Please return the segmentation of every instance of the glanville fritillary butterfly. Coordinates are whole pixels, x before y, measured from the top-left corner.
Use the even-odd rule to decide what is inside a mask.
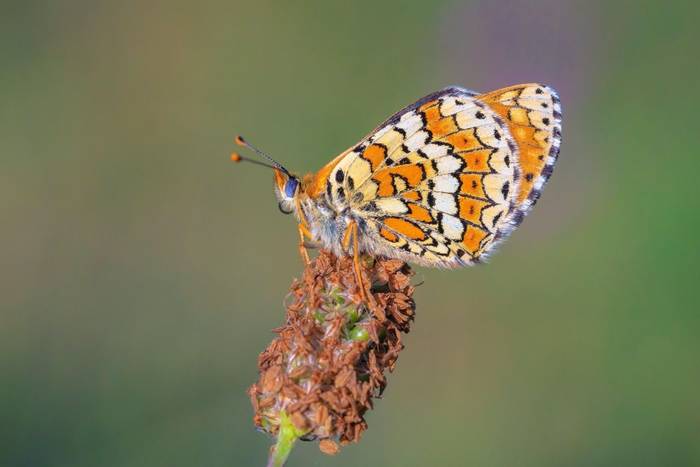
[[[395,113],[357,144],[342,153],[314,174],[298,177],[238,136],[237,142],[267,159],[268,163],[232,154],[232,160],[253,162],[274,169],[274,187],[281,212],[294,214],[298,221],[299,251],[308,264],[309,258],[304,245],[307,239],[339,255],[354,255],[358,284],[363,284],[359,268],[359,255],[383,256],[427,266],[450,268],[481,262],[519,225],[536,202],[556,163],[561,141],[561,110],[559,97],[552,88],[539,84],[521,84],[482,94],[458,87],[449,87],[429,95]]]

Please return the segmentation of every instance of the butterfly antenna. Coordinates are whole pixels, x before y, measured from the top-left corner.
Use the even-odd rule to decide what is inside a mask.
[[[232,152],[229,159],[233,162],[240,162],[244,161],[265,167],[273,169],[277,169],[277,167],[267,163],[241,156],[241,155],[236,152]]]
[[[232,153],[231,159],[236,162],[244,160],[250,162],[254,162],[260,165],[280,170],[289,176],[290,174],[287,169],[280,164],[267,154],[257,148],[246,141],[242,136],[238,135],[235,140],[237,145],[244,147],[253,151],[253,152],[269,161],[271,165],[266,164],[261,162],[242,157],[236,153]]]

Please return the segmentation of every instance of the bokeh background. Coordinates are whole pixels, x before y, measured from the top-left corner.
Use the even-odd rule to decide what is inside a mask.
[[[302,443],[292,455],[289,466],[464,466],[700,466],[700,309],[698,297],[699,164],[697,113],[699,8],[696,2],[482,1],[385,2],[79,1],[1,2],[0,55],[0,466],[263,466],[270,438],[253,430],[246,389],[256,378],[256,359],[283,320],[282,300],[292,279],[301,270],[293,221],[277,212],[268,171],[227,162],[238,131],[296,171],[314,171],[393,112],[421,96],[451,83],[483,91],[515,83],[542,81],[560,90],[564,110],[563,145],[559,164],[537,208],[487,266],[457,271],[419,270],[418,318],[384,397],[368,417],[370,427],[360,444],[346,447],[335,458],[322,455],[315,444]]]

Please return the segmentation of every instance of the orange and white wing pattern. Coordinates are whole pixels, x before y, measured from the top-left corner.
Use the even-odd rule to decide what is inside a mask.
[[[362,247],[365,251],[399,258],[428,266],[454,267],[478,262],[519,223],[535,201],[556,159],[559,143],[561,118],[558,99],[552,89],[539,85],[521,85],[482,95],[456,87],[451,87],[430,95],[392,116],[356,146],[328,165],[324,176],[326,201],[349,211],[359,221]]]
[[[478,98],[485,103],[506,121],[510,132],[517,144],[519,155],[519,165],[523,178],[520,185],[517,202],[522,216],[534,205],[541,194],[541,190],[551,175],[558,156],[561,142],[561,110],[559,96],[549,87],[537,84],[526,84],[513,86],[481,95]]]

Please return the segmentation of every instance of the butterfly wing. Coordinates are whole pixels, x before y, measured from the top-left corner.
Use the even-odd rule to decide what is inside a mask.
[[[561,110],[559,97],[551,87],[538,84],[523,84],[498,90],[478,96],[478,99],[485,103],[501,117],[505,120],[511,134],[516,141],[519,153],[519,164],[522,174],[517,200],[520,220],[529,211],[539,198],[543,187],[551,175],[558,156],[561,140]]]
[[[375,145],[381,143],[387,135],[405,130],[406,136],[402,144],[396,144],[383,161],[357,190],[363,196],[351,198],[355,209],[367,218],[369,226],[377,230],[380,241],[402,251],[405,258],[422,264],[448,267],[471,263],[479,259],[508,224],[508,217],[514,208],[518,177],[515,145],[501,118],[475,98],[473,94],[453,89],[403,114],[398,120],[394,129],[381,133]],[[351,169],[361,165],[359,160]]]
[[[397,112],[388,118],[362,139],[359,143],[345,151],[318,171],[308,185],[307,191],[311,197],[317,197],[326,191],[330,202],[334,198],[338,198],[336,193],[332,191],[336,184],[340,184],[343,188],[352,191],[355,187],[360,186],[383,161],[385,157],[407,141],[421,128],[421,123],[414,120],[409,122],[404,116],[410,115],[425,104],[450,95],[476,95],[476,92],[458,87],[448,87],[424,97]]]
[[[397,257],[424,265],[450,267],[476,262],[489,252],[498,241],[505,236],[526,212],[522,201],[519,156],[519,142],[510,132],[520,120],[511,120],[509,107],[519,109],[530,101],[512,103],[507,96],[491,93],[485,95],[502,107],[493,108],[473,92],[459,88],[451,87],[430,95],[393,115],[352,149],[347,151],[321,171],[325,194],[328,202],[336,206],[346,206],[359,221],[365,234],[361,240],[365,249],[376,254]]]

